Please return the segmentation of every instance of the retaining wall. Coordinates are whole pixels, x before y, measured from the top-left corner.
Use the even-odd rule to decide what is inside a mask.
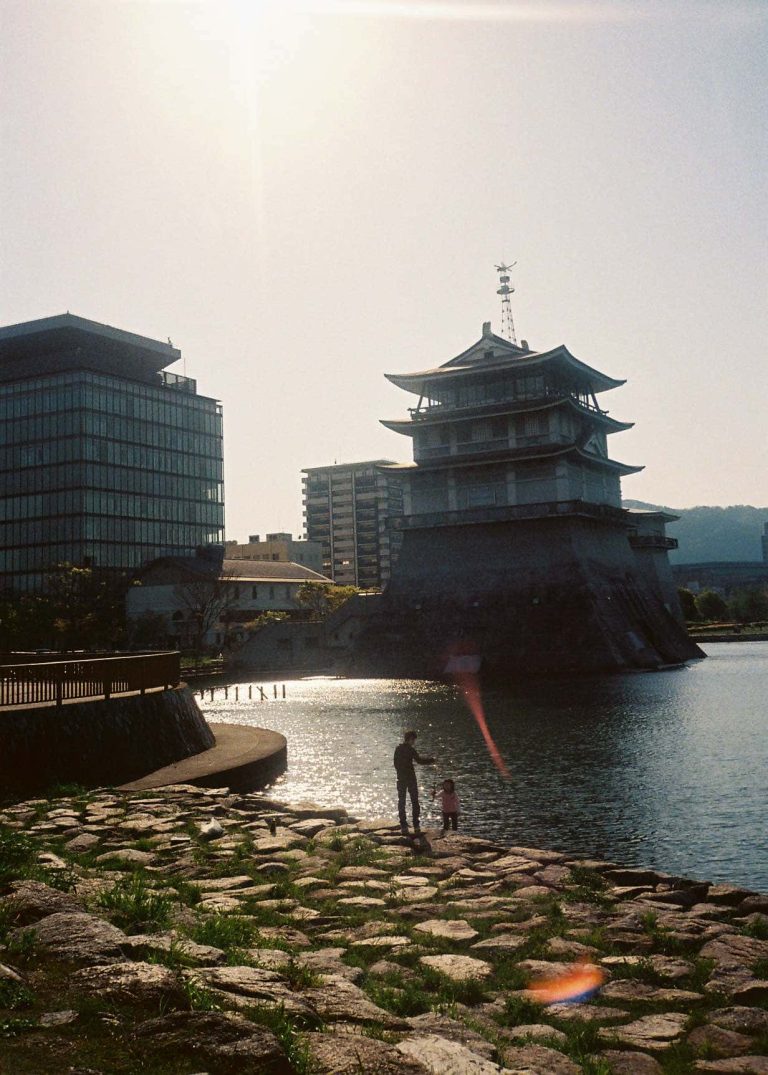
[[[192,693],[185,685],[170,690],[114,699],[69,704],[59,707],[17,709],[0,712],[0,795],[39,792],[59,783],[77,783],[85,786],[116,785],[135,779],[153,770],[207,750],[215,744],[214,735],[202,716]]]

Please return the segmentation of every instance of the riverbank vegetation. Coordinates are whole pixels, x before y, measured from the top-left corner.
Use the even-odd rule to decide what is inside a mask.
[[[763,1072],[768,1061],[767,898],[732,886],[688,881],[656,872],[437,832],[411,845],[386,821],[355,823],[342,808],[288,807],[260,796],[175,787],[132,796],[72,788],[60,798],[15,804],[0,813],[0,1070],[26,1075],[46,1070],[87,1070],[94,1075],[326,1075],[331,1072],[413,1075],[465,1069],[489,1075],[503,1068],[545,1075],[689,1075],[701,1071]],[[545,1005],[527,990],[531,980],[561,977],[581,960],[603,969],[603,989],[574,1006]],[[713,1066],[722,1056],[743,1066]]]

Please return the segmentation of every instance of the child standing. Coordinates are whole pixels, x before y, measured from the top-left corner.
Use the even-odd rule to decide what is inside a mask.
[[[443,781],[440,791],[433,791],[433,798],[437,797],[440,801],[444,831],[448,830],[450,826],[453,831],[457,830],[460,806],[458,796],[455,789],[455,782],[451,779],[447,779]]]

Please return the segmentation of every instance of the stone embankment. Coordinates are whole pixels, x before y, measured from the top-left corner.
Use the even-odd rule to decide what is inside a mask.
[[[343,810],[277,803],[256,795],[178,786],[131,795],[102,791],[21,803],[0,811],[0,1071],[5,1075],[235,1075],[681,1075],[699,1073],[768,1074],[768,896],[541,850],[506,846],[457,834],[430,833],[415,851],[386,820],[355,822]],[[599,993],[584,1003],[542,1005],[526,989],[531,980],[562,976],[578,960],[603,968],[606,981]]]

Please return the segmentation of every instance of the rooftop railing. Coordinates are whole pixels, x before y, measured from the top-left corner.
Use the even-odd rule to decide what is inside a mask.
[[[485,414],[510,410],[510,405],[541,402],[545,403],[569,400],[584,410],[599,415],[607,415],[608,412],[596,406],[589,400],[564,391],[545,390],[531,395],[510,396],[500,399],[477,400],[464,402],[446,402],[435,400],[429,400],[414,408],[409,408],[410,417],[415,421],[446,414],[453,415],[458,412],[481,411]]]
[[[170,689],[180,683],[180,654],[176,651],[138,655],[51,661],[38,661],[0,666],[0,708],[46,705],[60,706],[71,701],[108,699],[114,695],[135,693],[142,694],[149,690]]]
[[[551,518],[567,516],[581,516],[609,522],[627,522],[627,512],[611,505],[594,503],[581,500],[566,500],[524,504],[479,506],[465,509],[438,511],[394,518],[389,523],[394,530],[404,530],[437,527]]]

